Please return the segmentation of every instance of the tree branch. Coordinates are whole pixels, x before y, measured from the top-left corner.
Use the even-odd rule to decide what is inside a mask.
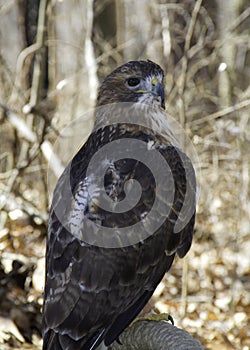
[[[189,333],[184,330],[178,328],[169,323],[162,321],[158,322],[154,321],[141,320],[136,322],[131,326],[129,327],[120,335],[119,340],[122,343],[114,342],[107,350],[200,350],[204,349],[198,341],[192,337]]]

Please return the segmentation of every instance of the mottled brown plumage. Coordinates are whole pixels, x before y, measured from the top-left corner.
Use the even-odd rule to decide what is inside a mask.
[[[195,214],[195,177],[192,165],[189,159],[176,145],[175,139],[168,125],[164,110],[163,71],[158,65],[150,61],[132,61],[118,68],[108,76],[100,87],[97,102],[95,129],[87,141],[70,163],[59,180],[54,193],[49,222],[46,258],[46,281],[43,312],[44,350],[60,350],[65,349],[94,350],[104,340],[106,345],[111,344],[144,307],[173,261],[176,251],[181,258],[186,254],[191,245]],[[171,170],[173,181],[169,187],[164,181],[159,183],[160,187],[159,205],[153,218],[156,224],[164,215],[162,207],[172,199],[170,211],[156,231],[150,233],[150,226],[145,219],[150,212],[157,195],[154,169],[150,169],[138,159],[122,158],[114,162],[108,153],[105,159],[94,166],[104,169],[104,183],[105,189],[115,208],[129,195],[134,196],[128,188],[125,192],[125,184],[131,179],[139,181],[142,190],[140,198],[131,209],[125,212],[115,213],[98,206],[100,193],[98,186],[94,188],[94,195],[97,199],[97,205],[87,190],[93,185],[94,174],[86,172],[95,153],[112,142],[117,142],[118,148],[113,147],[117,153],[121,141],[128,140],[131,145],[136,141],[141,141],[134,151],[143,153],[157,151],[166,162]],[[93,230],[91,224],[98,224],[103,227],[115,229],[115,236],[110,240],[98,230]],[[138,232],[133,229],[133,225],[142,221],[146,231]],[[174,232],[178,219],[183,223],[180,231]],[[130,227],[125,238],[120,231],[124,227]],[[187,208],[184,215],[180,215],[184,201]],[[121,102],[132,103],[124,109],[120,106]],[[145,119],[146,123],[139,123],[141,117]],[[121,112],[122,117],[117,117],[117,111]],[[137,242],[133,239],[137,233]],[[133,121],[138,120],[138,124]]]

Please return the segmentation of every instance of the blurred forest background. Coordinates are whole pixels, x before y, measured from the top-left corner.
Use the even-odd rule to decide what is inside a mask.
[[[169,312],[175,320],[176,325],[187,330],[201,341],[205,349],[235,350],[250,350],[250,344],[250,106],[250,6],[248,0],[84,0],[0,0],[0,210],[0,349],[41,349],[40,325],[44,271],[45,241],[49,202],[54,180],[60,172],[65,160],[54,159],[48,166],[54,143],[64,127],[94,106],[98,84],[113,69],[129,60],[150,59],[161,65],[165,72],[166,109],[182,126],[193,143],[200,159],[197,165],[200,194],[197,210],[197,221],[193,246],[185,261],[176,259],[175,264],[159,286],[151,303],[158,312]],[[91,129],[92,121],[90,112],[83,129],[79,131],[82,143]],[[71,144],[65,140],[64,147],[72,152]]]

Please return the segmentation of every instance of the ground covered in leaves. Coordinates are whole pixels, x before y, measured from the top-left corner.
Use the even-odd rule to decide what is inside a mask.
[[[176,260],[171,270],[158,287],[148,308],[162,313],[166,312],[172,315],[177,326],[188,331],[203,344],[205,349],[235,350],[250,350],[250,243],[248,234],[237,239],[229,234],[217,235],[212,232],[202,233],[201,227],[196,234],[195,241],[189,254],[185,266],[180,259]],[[0,249],[1,253],[0,272],[0,349],[4,350],[13,349],[41,349],[41,317],[42,295],[44,279],[44,261],[46,228],[42,226],[37,226],[25,220],[10,220],[9,228],[5,228],[0,231]],[[187,285],[187,299],[181,284]]]

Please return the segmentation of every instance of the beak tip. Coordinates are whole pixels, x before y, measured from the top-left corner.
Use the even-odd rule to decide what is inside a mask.
[[[161,106],[164,110],[165,108],[165,97],[164,88],[163,86],[159,81],[155,86],[152,91],[161,98]]]

